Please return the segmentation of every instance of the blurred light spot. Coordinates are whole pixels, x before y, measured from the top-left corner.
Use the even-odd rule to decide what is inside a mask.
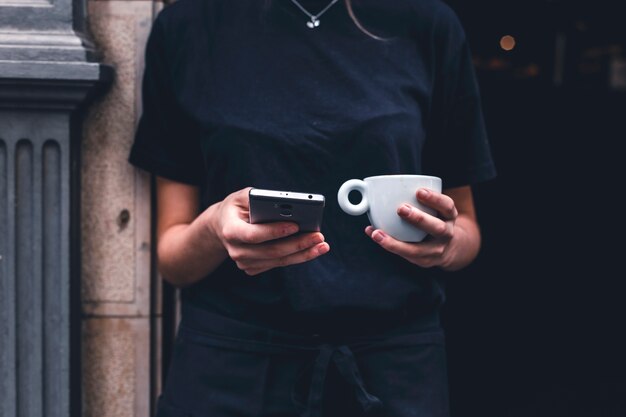
[[[525,79],[537,77],[540,73],[540,69],[538,65],[534,63],[531,63],[525,66],[516,68],[514,71],[514,77],[520,79]]]
[[[508,35],[501,37],[500,44],[501,48],[506,51],[510,51],[514,49],[516,44],[516,41],[514,37],[509,35]]]
[[[584,21],[580,20],[579,20],[575,22],[575,26],[577,30],[582,32],[587,30],[588,29],[587,25]]]
[[[487,68],[491,70],[504,70],[510,68],[511,65],[510,62],[504,60],[499,58],[494,57],[488,61]]]
[[[528,65],[526,68],[526,74],[530,77],[534,77],[539,75],[540,71],[539,66],[533,63],[533,64]]]

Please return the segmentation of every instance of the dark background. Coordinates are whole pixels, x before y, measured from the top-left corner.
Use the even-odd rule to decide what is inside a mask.
[[[496,180],[475,187],[475,197],[483,235],[483,249],[477,261],[467,269],[446,279],[448,296],[443,321],[447,332],[452,417],[575,416],[587,417],[626,416],[626,286],[621,266],[624,249],[623,238],[623,151],[626,135],[626,94],[623,69],[620,82],[611,82],[611,64],[626,59],[626,14],[620,11],[626,4],[623,0],[605,1],[526,1],[448,0],[465,27],[476,64],[490,140],[499,175]],[[504,51],[499,44],[502,35],[513,35],[518,43],[513,51]]]

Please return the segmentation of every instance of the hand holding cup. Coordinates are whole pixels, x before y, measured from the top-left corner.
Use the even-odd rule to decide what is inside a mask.
[[[436,216],[436,209],[424,204],[417,199],[416,193],[418,189],[424,188],[440,193],[442,185],[441,179],[433,176],[419,175],[383,175],[379,176],[368,177],[363,180],[354,179],[346,181],[340,188],[338,192],[338,203],[345,212],[351,215],[361,215],[367,213],[371,225],[376,229],[380,229],[397,240],[408,242],[421,242],[429,232],[424,230],[408,219],[398,215],[398,208],[406,204],[432,216]],[[349,201],[348,196],[351,191],[358,191],[362,197],[361,203],[355,205]]]

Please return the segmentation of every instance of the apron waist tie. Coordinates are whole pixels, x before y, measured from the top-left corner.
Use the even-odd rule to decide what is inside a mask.
[[[254,353],[277,354],[303,354],[308,358],[318,354],[312,366],[312,375],[308,384],[305,375],[311,375],[309,372],[303,372],[298,376],[291,390],[292,400],[301,417],[320,417],[322,412],[325,380],[331,359],[337,368],[340,375],[353,389],[356,400],[365,413],[383,408],[381,400],[367,391],[352,351],[363,353],[374,350],[394,349],[422,344],[443,344],[444,335],[438,328],[438,313],[436,312],[421,319],[424,328],[431,326],[434,330],[428,331],[388,334],[383,337],[355,339],[349,344],[320,344],[318,339],[313,340],[309,338],[270,330],[222,316],[196,307],[188,303],[182,303],[182,320],[179,330],[179,337],[198,343],[216,347]],[[300,400],[303,392],[308,390],[308,398]]]
[[[292,395],[293,401],[300,410],[301,417],[320,417],[322,414],[322,403],[324,392],[324,386],[327,372],[331,359],[336,366],[340,374],[349,385],[353,388],[355,396],[363,411],[366,413],[383,408],[382,402],[375,396],[367,392],[352,351],[345,345],[335,346],[326,344],[321,346],[319,353],[314,363],[308,397],[306,406],[297,399],[294,391],[299,381],[296,381]]]

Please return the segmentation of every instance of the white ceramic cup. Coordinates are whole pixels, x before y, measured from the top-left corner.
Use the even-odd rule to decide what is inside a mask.
[[[422,175],[383,175],[379,176],[368,177],[363,180],[353,179],[346,181],[340,188],[337,196],[340,207],[348,214],[356,216],[367,213],[371,224],[374,228],[379,229],[398,240],[409,242],[418,242],[424,239],[427,233],[412,225],[397,214],[397,210],[402,204],[407,203],[432,215],[436,215],[436,211],[418,202],[416,195],[417,189],[426,188],[438,192],[442,191],[442,180],[438,177]],[[351,191],[357,191],[363,196],[360,203],[355,205],[349,201],[348,196]]]

